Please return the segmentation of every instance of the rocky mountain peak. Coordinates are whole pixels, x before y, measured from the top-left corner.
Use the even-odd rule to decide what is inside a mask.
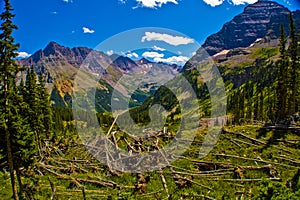
[[[288,16],[289,10],[283,6],[275,2],[263,0],[261,0],[253,4],[246,6],[243,12],[235,17],[229,22],[225,24],[219,32],[208,37],[203,45],[203,46],[210,55],[213,55],[220,52],[225,49],[232,49],[238,47],[246,47],[252,44],[256,39],[265,37],[270,27],[269,26],[272,18],[272,24],[278,24],[278,30],[274,30],[275,32],[279,32],[279,25],[281,22],[282,17],[278,16]]]
[[[136,61],[137,64],[139,65],[153,63],[145,58],[141,58],[141,59]]]
[[[125,72],[132,71],[139,66],[134,62],[134,61],[129,58],[125,56],[118,56],[113,62],[114,65],[118,66],[121,70]]]
[[[22,64],[30,66],[31,65],[35,65],[39,62],[46,59],[53,58],[57,59],[61,61],[64,60],[68,62],[70,64],[78,67],[92,50],[88,48],[84,47],[77,47],[71,48],[63,46],[57,43],[52,41],[42,50],[39,50],[36,52],[31,56],[21,61]]]

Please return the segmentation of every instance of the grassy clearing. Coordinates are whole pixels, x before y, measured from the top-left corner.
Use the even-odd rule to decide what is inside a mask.
[[[164,168],[162,173],[154,172],[142,173],[144,177],[149,176],[150,180],[144,184],[145,190],[141,192],[136,185],[141,181],[136,174],[119,172],[113,173],[106,167],[93,158],[80,144],[73,144],[62,156],[53,152],[50,157],[43,161],[44,167],[38,166],[41,175],[36,175],[37,184],[31,185],[32,191],[36,190],[35,199],[51,199],[52,195],[57,199],[83,199],[83,187],[86,199],[203,199],[234,199],[238,198],[245,199],[285,199],[295,199],[299,193],[299,181],[295,176],[300,166],[300,138],[299,134],[287,132],[262,131],[260,126],[252,125],[245,126],[234,126],[226,127],[212,151],[205,158],[199,159],[199,150],[205,135],[205,130],[200,130],[193,142],[186,152],[169,166]],[[0,172],[0,184],[2,188],[0,193],[1,199],[10,199],[11,193],[9,175],[5,172]],[[161,173],[166,178],[166,188],[162,182]],[[125,148],[125,144],[121,140],[121,135],[119,141]]]

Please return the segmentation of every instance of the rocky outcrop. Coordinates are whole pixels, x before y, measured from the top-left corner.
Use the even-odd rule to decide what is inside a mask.
[[[87,56],[87,55],[93,50],[85,47],[82,47],[70,48],[62,46],[55,42],[50,42],[45,48],[44,50],[39,50],[30,57],[26,59],[20,61],[22,64],[26,66],[35,65],[40,61],[46,58],[52,58],[56,60],[64,60],[68,62],[70,64],[74,66],[79,67],[84,60]]]
[[[242,13],[233,18],[230,22],[226,23],[219,32],[208,37],[203,45],[206,51],[211,55],[218,53],[225,49],[231,49],[239,47],[246,47],[250,45],[255,42],[259,38],[263,38],[269,34],[273,39],[279,36],[279,27],[282,22],[288,31],[289,22],[288,18],[289,10],[283,6],[275,2],[263,0],[261,0],[253,4],[247,6]],[[297,18],[297,27],[300,28],[299,16],[300,11],[293,12],[293,16]]]

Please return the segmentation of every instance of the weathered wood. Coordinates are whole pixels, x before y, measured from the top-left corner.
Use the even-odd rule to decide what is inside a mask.
[[[294,164],[298,166],[300,166],[300,162],[299,161],[291,160],[293,159],[286,158],[279,156],[281,157],[276,156],[272,156],[275,158],[290,162],[290,163]]]
[[[266,178],[264,179],[212,179],[210,180],[217,181],[232,182],[259,182],[265,180],[276,181],[280,181],[283,179],[279,178]]]
[[[192,183],[204,188],[208,189],[209,190],[214,190],[212,188],[207,186],[194,181],[186,178],[184,177],[183,176],[183,180],[185,180]]]
[[[82,188],[83,200],[86,200],[85,188],[83,186]]]
[[[258,159],[247,158],[239,156],[234,155],[220,154],[213,154],[211,155],[218,156],[229,157],[233,158],[246,160],[251,161],[261,162],[264,163],[277,165],[286,167],[295,168],[296,166],[284,164],[274,162],[270,161],[266,161]]]
[[[234,144],[239,147],[242,147],[235,141],[233,140],[235,139],[228,137],[224,136],[224,137]]]
[[[217,199],[207,196],[203,195],[199,194],[201,195],[192,195],[187,197],[199,197],[202,199],[215,200]],[[199,198],[197,198],[197,199],[198,199]]]
[[[113,122],[108,131],[106,136],[108,137],[113,127],[116,122],[118,117],[121,113],[118,113],[115,118]]]
[[[48,177],[48,181],[49,181],[52,193],[50,199],[51,200],[53,200],[55,196],[56,189],[53,183],[50,179],[50,177]]]
[[[222,132],[225,133],[239,135],[248,139],[252,141],[257,143],[266,145],[267,143],[256,139],[248,136],[242,133],[235,132],[231,132],[227,130],[224,128],[223,127]]]
[[[184,175],[188,175],[200,177],[206,177],[217,176],[215,175],[220,176],[218,175],[232,174],[232,172],[233,170],[229,172],[223,172],[207,173],[192,173],[180,172],[176,171],[174,172],[170,172],[173,174]]]
[[[256,139],[248,136],[242,133],[235,132],[231,132],[223,128],[222,131],[223,133],[227,133],[232,134],[239,135],[248,139],[252,141],[253,142],[255,142],[261,144],[267,145],[267,143]],[[287,152],[291,154],[292,154],[294,153],[286,149],[280,147],[274,146],[271,147]]]
[[[163,186],[167,195],[167,199],[168,198],[170,197],[169,193],[168,188],[165,177],[162,170],[159,170],[158,173],[160,174],[161,180],[163,184]]]

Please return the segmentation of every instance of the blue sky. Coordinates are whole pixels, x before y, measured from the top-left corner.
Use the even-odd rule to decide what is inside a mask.
[[[152,47],[152,52],[160,53],[171,48],[171,52],[175,52],[179,55],[187,57],[191,54],[193,50],[198,44],[202,44],[207,36],[220,30],[225,22],[229,21],[236,15],[242,12],[245,6],[249,3],[255,2],[257,0],[29,0],[25,1],[17,0],[11,0],[16,15],[14,22],[18,25],[19,29],[14,34],[16,40],[21,46],[19,50],[24,55],[34,53],[36,50],[44,48],[50,41],[54,41],[62,45],[70,47],[82,46],[94,48],[102,42],[119,33],[133,29],[145,32],[139,33],[133,37],[129,36],[123,41],[124,47],[119,47],[119,50],[113,49],[116,45],[102,50],[108,53],[115,53],[132,54],[133,47],[130,48],[126,45],[129,43],[133,45],[135,40],[148,45],[149,48]],[[175,45],[161,41],[156,46],[155,37],[166,36],[171,42],[173,35],[182,40],[191,39],[189,44],[179,44]],[[298,0],[275,0],[294,11],[299,8],[299,4],[297,5]],[[136,29],[143,27],[159,27],[161,32],[155,29]],[[142,52],[136,52],[130,57],[137,58],[135,54],[142,54]],[[141,38],[133,38],[145,36],[143,43]],[[164,35],[163,29],[170,33]],[[136,49],[143,47],[137,44]],[[186,49],[185,45],[193,45]],[[3,0],[0,5],[3,10]],[[177,50],[170,47],[177,47]],[[192,39],[195,43],[190,43]],[[158,33],[162,35],[154,35]]]

